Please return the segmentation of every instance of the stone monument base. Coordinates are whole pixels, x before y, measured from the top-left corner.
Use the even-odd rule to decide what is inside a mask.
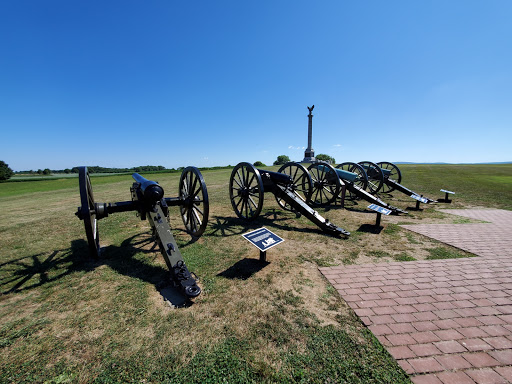
[[[316,160],[314,156],[314,152],[312,151],[306,151],[304,156],[305,156],[302,162],[305,163],[312,163],[316,162]]]

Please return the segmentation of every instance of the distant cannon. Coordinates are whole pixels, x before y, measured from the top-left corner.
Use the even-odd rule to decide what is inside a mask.
[[[326,181],[323,185],[314,185],[312,194],[313,196],[322,194],[331,196],[331,198],[326,200],[330,203],[334,202],[339,197],[339,193],[345,188],[349,199],[363,199],[369,202],[390,210],[395,214],[407,212],[399,208],[390,205],[366,191],[365,187],[369,185],[367,176],[362,166],[359,164],[348,162],[340,164],[335,168],[329,164],[319,162],[310,166],[312,175],[318,175]],[[347,196],[341,196],[342,200]]]
[[[388,162],[378,162],[377,165],[382,173],[382,177],[373,169],[371,170],[375,183],[380,185],[383,193],[390,193],[396,190],[416,199],[418,197],[423,197],[421,202],[432,203],[436,202],[436,200],[431,199],[413,191],[400,184],[402,180],[401,170],[395,164]],[[370,178],[370,175],[367,176]]]
[[[284,165],[276,172],[269,171],[255,168],[252,164],[245,162],[240,162],[233,170],[230,178],[229,187],[230,201],[237,216],[246,220],[255,220],[262,211],[265,191],[273,193],[279,205],[283,208],[303,215],[313,222],[325,232],[334,235],[350,236],[350,232],[336,226],[324,218],[307,204],[310,198],[312,179],[305,167],[298,163],[291,162]]]
[[[189,298],[197,297],[202,291],[187,268],[173,236],[168,221],[170,206],[179,206],[182,219],[188,233],[195,237],[201,236],[206,228],[209,212],[209,201],[205,182],[199,170],[194,167],[188,167],[183,170],[179,183],[179,196],[166,198],[163,189],[157,182],[149,180],[134,172],[132,176],[135,181],[130,189],[132,201],[109,203],[96,203],[93,194],[89,174],[86,167],[79,167],[79,184],[81,205],[75,215],[84,222],[90,255],[94,258],[98,258],[100,253],[99,234],[97,222],[111,214],[136,210],[142,221],[148,219],[154,236],[170,272],[172,281],[177,288]]]

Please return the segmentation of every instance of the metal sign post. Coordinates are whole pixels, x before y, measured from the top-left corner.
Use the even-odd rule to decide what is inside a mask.
[[[242,235],[243,237],[260,250],[260,261],[266,261],[266,251],[284,241],[284,240],[264,227],[256,230]]]
[[[377,217],[375,226],[378,227],[380,226],[381,216],[382,214],[387,215],[389,215],[392,211],[390,210],[375,204],[372,204],[368,206],[368,209],[375,211],[377,213]]]
[[[411,195],[410,197],[416,200],[416,210],[420,210],[420,202],[425,204],[429,202],[430,201],[426,198],[425,197],[414,194],[415,195]]]
[[[438,201],[440,202],[451,203],[452,201],[453,200],[449,199],[449,194],[455,194],[455,192],[450,191],[443,189],[440,190],[440,191],[445,193],[445,199],[443,200],[439,199]]]

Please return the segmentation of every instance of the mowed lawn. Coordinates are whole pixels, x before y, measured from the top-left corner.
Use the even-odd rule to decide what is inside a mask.
[[[348,239],[329,237],[305,218],[280,209],[272,195],[266,194],[262,215],[254,222],[246,223],[238,219],[231,208],[228,189],[230,170],[203,171],[210,199],[210,218],[207,230],[200,239],[194,240],[186,233],[177,208],[171,208],[171,225],[188,267],[198,276],[203,292],[191,305],[173,309],[161,294],[169,291],[166,266],[151,237],[149,224],[130,212],[114,214],[98,222],[103,255],[98,262],[88,257],[83,224],[75,215],[80,200],[77,179],[65,179],[1,183],[0,189],[0,382],[33,383],[143,382],[148,383],[173,382],[199,383],[296,382],[407,383],[408,377],[320,274],[317,267],[343,264],[474,256],[400,228],[402,223],[457,222],[459,218],[436,211],[435,206],[423,206],[423,211],[383,218],[383,229],[379,232],[371,230],[375,215],[365,211],[366,203],[347,203],[345,209],[335,206],[317,209],[320,214],[352,233]],[[451,205],[437,204],[444,208],[482,207],[512,209],[512,165],[400,165],[405,186],[432,198],[443,198],[442,188],[457,192]],[[96,177],[91,179],[96,202],[112,202],[130,200],[130,175]],[[259,252],[240,236],[263,225],[285,239],[284,243],[268,251],[266,264],[258,260]],[[177,196],[179,173],[143,175],[159,181],[169,198]],[[381,199],[408,210],[416,204],[413,200],[396,192]]]

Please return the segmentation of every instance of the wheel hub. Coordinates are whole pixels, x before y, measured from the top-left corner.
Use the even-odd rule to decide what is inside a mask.
[[[238,189],[238,196],[244,198],[242,199],[247,199],[250,193],[250,189],[246,187],[243,187]]]

